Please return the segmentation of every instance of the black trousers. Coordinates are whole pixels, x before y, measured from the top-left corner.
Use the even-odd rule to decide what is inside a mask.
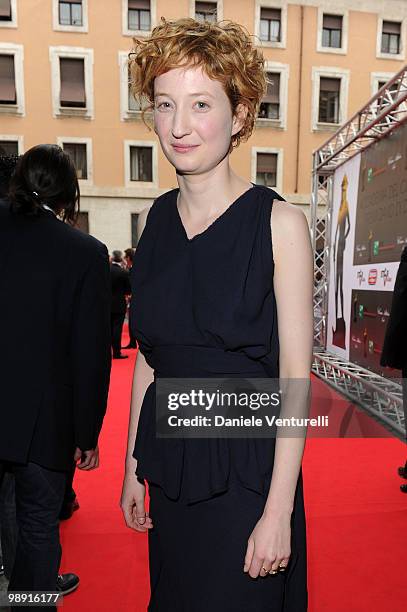
[[[9,591],[34,591],[55,591],[61,556],[61,548],[59,536],[59,515],[65,492],[67,473],[51,470],[30,462],[24,465],[9,463],[5,464],[0,462],[0,483],[6,467],[14,474],[17,527],[17,544],[14,563],[8,588]],[[48,606],[47,610],[53,609]]]
[[[137,341],[134,335],[133,330],[132,319],[132,315],[131,300],[130,303],[128,311],[128,316],[129,336],[129,342],[131,346],[136,347],[137,345]]]
[[[121,341],[123,325],[125,317],[125,312],[121,313],[111,313],[111,340],[113,352],[113,356],[119,356],[121,353]]]
[[[2,560],[4,567],[4,574],[8,581],[10,578],[12,570],[14,564],[17,541],[17,532],[18,534],[16,515],[15,493],[14,474],[10,471],[5,471],[0,489],[0,537],[2,553]]]

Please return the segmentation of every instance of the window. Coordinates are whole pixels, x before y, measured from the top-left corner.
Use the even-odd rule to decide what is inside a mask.
[[[260,39],[264,41],[277,42],[281,41],[281,9],[264,8],[260,8]]]
[[[128,30],[149,31],[151,28],[151,13],[150,0],[128,0],[128,11],[127,9],[128,17]]]
[[[156,140],[124,140],[124,174],[125,186],[130,189],[137,189],[141,186],[152,187],[158,187],[158,144]]]
[[[217,2],[204,2],[196,1],[195,4],[195,19],[199,21],[208,21],[215,22],[217,19]]]
[[[17,28],[17,0],[0,0],[0,28]]]
[[[74,226],[75,227],[79,230],[87,234],[89,234],[89,214],[90,213],[81,211],[78,216],[77,220]]]
[[[138,226],[137,228],[139,214],[137,213],[131,213],[131,244],[132,248],[136,248],[138,243]]]
[[[127,110],[131,112],[140,112],[142,108],[142,106],[134,96],[131,90],[131,78],[129,68],[127,71],[128,75],[127,100],[128,107],[127,105]]]
[[[348,106],[348,96],[350,73],[350,69],[330,66],[322,66],[318,67],[312,66],[312,72],[311,131],[324,131],[333,132],[337,130],[338,125],[343,123],[347,120]]]
[[[342,48],[342,25],[343,17],[340,15],[334,15],[324,14],[323,17],[322,42],[322,46],[325,47]]]
[[[389,98],[386,94],[382,95],[377,98],[377,103],[378,107],[381,107],[381,111],[385,106],[387,106],[391,104],[391,102]],[[391,95],[392,94],[396,94],[398,90],[399,83],[397,82],[391,85],[388,89]],[[376,91],[377,91],[383,87],[387,83],[389,79],[384,81],[378,80],[377,83],[377,87]],[[393,96],[394,100],[395,96]]]
[[[259,114],[259,118],[262,118],[278,120],[280,119],[280,73],[267,73],[266,75],[268,83],[267,84],[267,92],[260,105]]]
[[[19,153],[19,144],[18,140],[4,140],[0,139],[0,156],[17,156]]]
[[[130,82],[129,81],[128,88],[128,110],[131,111],[141,111],[141,106],[132,93],[131,88]]]
[[[256,165],[256,183],[262,185],[270,187],[277,187],[277,167],[278,155],[275,153],[261,153],[257,152]]]
[[[2,54],[0,57],[0,104],[15,105],[17,102],[17,98],[15,78],[15,72],[14,55]]]
[[[12,11],[11,0],[0,0],[0,22],[4,21],[7,22],[11,22],[12,20]]]
[[[339,123],[339,112],[340,90],[341,80],[337,78],[320,77],[319,107],[318,121],[322,123]]]
[[[118,61],[120,73],[120,116],[122,121],[132,121],[141,119],[141,110],[145,109],[146,115],[151,111],[147,108],[151,106],[147,97],[142,96],[141,105],[134,97],[131,91],[130,74],[128,64],[128,52],[124,51],[118,51]]]
[[[152,182],[152,148],[150,147],[130,146],[130,180],[135,181]]]
[[[8,114],[24,116],[24,85],[23,62],[23,46],[9,43],[0,43],[0,114]]]
[[[398,87],[398,83],[396,82],[391,85],[389,89],[390,92],[394,93],[397,91]],[[381,89],[385,84],[386,86],[387,81],[378,81],[377,90]]]
[[[381,53],[394,54],[398,55],[400,52],[401,22],[383,21],[382,27],[381,48]]]
[[[65,26],[83,26],[82,4],[82,0],[59,0],[59,24]]]
[[[60,60],[60,103],[61,107],[75,107],[86,108],[86,96],[84,70],[84,60],[80,58],[62,58],[61,56]]]
[[[53,24],[53,29],[57,31],[74,32],[88,32],[88,0],[52,0]]]
[[[85,143],[66,142],[62,144],[63,149],[71,158],[75,166],[77,173],[78,179],[86,180],[88,177],[87,152],[87,147]]]
[[[51,74],[53,111],[54,117],[65,115],[93,118],[93,49],[87,49],[76,47],[67,47],[50,47]]]

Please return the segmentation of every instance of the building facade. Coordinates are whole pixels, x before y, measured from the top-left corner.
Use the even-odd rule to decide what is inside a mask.
[[[289,201],[302,207],[308,216],[311,184],[312,153],[371,97],[384,83],[404,66],[406,60],[407,4],[404,0],[265,0],[223,0],[203,2],[191,0],[78,0],[0,0],[0,153],[22,153],[33,145],[46,142],[59,144],[74,158],[81,187],[81,227],[105,242],[110,250],[137,245],[137,215],[151,204],[154,198],[177,185],[174,170],[160,151],[157,136],[143,124],[140,110],[129,93],[126,60],[132,45],[132,36],[148,36],[162,16],[171,19],[188,16],[200,19],[231,19],[245,26],[265,55],[269,84],[252,137],[231,154],[231,164],[234,170],[248,180],[273,187]]]

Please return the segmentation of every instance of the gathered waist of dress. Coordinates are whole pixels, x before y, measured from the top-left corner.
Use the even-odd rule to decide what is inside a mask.
[[[267,374],[261,362],[251,358],[243,352],[226,350],[216,347],[189,345],[159,345],[153,347],[148,360],[150,365],[154,370],[154,377],[215,377],[267,377]]]

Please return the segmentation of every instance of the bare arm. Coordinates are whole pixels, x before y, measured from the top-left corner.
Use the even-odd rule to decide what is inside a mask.
[[[309,379],[312,362],[313,334],[313,263],[312,250],[307,220],[302,211],[291,204],[275,201],[273,205],[273,255],[275,263],[274,284],[278,316],[278,326],[280,350],[280,379]],[[305,437],[298,436],[293,438],[277,437],[273,472],[271,485],[264,512],[292,512],[295,491],[302,459],[305,441]],[[305,401],[305,397],[300,398]]]
[[[137,357],[134,370],[131,397],[126,458],[125,463],[126,472],[134,473],[137,466],[137,462],[132,456],[137,430],[141,407],[145,393],[149,385],[154,379],[153,370],[147,363],[143,355],[139,351]],[[145,226],[148,212],[149,209],[145,209],[138,215],[137,228],[137,232],[140,239]]]
[[[120,503],[126,523],[128,527],[138,531],[145,532],[152,527],[152,522],[145,509],[145,485],[138,480],[135,473],[137,465],[137,460],[132,456],[134,448],[140,413],[143,400],[147,389],[154,379],[154,371],[147,363],[140,350],[137,356],[133,377],[128,432],[127,449],[125,463],[125,472]],[[138,219],[138,234],[140,237],[145,226],[148,210],[141,212]]]
[[[282,412],[286,411],[287,399],[289,413],[302,414],[308,409],[308,392],[304,398],[304,389],[308,387],[312,358],[313,334],[313,305],[312,301],[313,279],[313,261],[308,224],[301,210],[286,202],[274,201],[272,216],[273,255],[275,263],[274,282],[278,318],[280,379],[283,391]],[[291,518],[305,440],[297,431],[297,437],[284,437],[277,432],[273,470],[270,488],[262,516],[254,528],[249,539],[243,569],[253,578],[260,576],[265,577],[270,572],[285,571],[291,556]],[[305,387],[299,379],[307,379]]]
[[[137,466],[137,462],[132,455],[134,447],[137,430],[141,407],[145,393],[148,387],[153,380],[153,370],[146,362],[144,357],[139,350],[137,357],[133,376],[128,433],[128,439],[125,465],[126,471],[134,474]]]

